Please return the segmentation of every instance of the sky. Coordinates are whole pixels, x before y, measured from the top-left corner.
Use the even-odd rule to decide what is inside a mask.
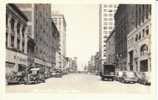
[[[78,70],[82,70],[84,65],[87,64],[88,64],[88,60],[90,59],[91,55],[95,55],[95,54],[99,49],[99,9],[98,5],[92,4],[67,4],[61,5],[63,4],[53,5],[52,3],[52,11],[56,13],[63,14],[64,14],[67,26],[66,29],[67,29],[66,34],[66,56],[69,57],[77,57],[78,66]]]

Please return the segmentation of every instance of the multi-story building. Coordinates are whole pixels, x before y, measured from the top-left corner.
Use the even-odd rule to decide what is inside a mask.
[[[99,72],[99,53],[98,51],[95,55],[95,71],[97,75]]]
[[[116,64],[115,57],[115,30],[113,30],[110,35],[106,41],[106,56],[107,58],[106,63],[109,64]]]
[[[93,73],[97,72],[96,71],[95,60],[95,56],[91,56],[90,60],[88,62],[88,72]]]
[[[45,71],[46,76],[49,76],[51,69],[55,67],[56,59],[55,54],[53,54],[57,51],[58,45],[57,45],[59,41],[58,36],[59,38],[59,34],[53,21],[51,18],[51,5],[49,4],[16,4],[24,13],[28,18],[29,19],[28,26],[28,30],[27,32],[32,40],[33,40],[35,45],[31,46],[34,48],[30,49],[27,50],[31,52],[29,53],[31,57],[28,56],[28,58],[32,58],[33,60],[29,65],[31,66],[29,67],[34,66],[39,67]],[[31,42],[30,44],[32,44]],[[30,45],[29,47],[31,47]]]
[[[52,39],[50,40],[51,48],[51,63],[53,67],[52,67],[50,71],[53,72],[54,69],[57,69],[55,68],[56,66],[56,59],[57,61],[56,57],[56,53],[59,52],[59,48],[60,44],[59,45],[60,41],[60,35],[58,30],[57,29],[55,24],[54,23],[52,18],[50,19],[51,23],[51,27],[52,27],[51,31],[52,35]]]
[[[27,29],[26,34],[27,32],[28,38],[28,49],[27,47],[28,55],[28,66],[29,66],[33,65],[34,61],[34,49],[35,45],[34,36],[34,26],[33,28],[34,16],[33,18],[34,14],[34,9],[33,11],[34,5],[32,4],[16,4],[17,7],[25,14],[28,19],[27,26],[28,26]]]
[[[27,18],[21,10],[19,10],[17,6],[13,4],[7,4],[6,7],[6,71],[7,81],[9,77],[10,76],[14,76],[15,73],[25,71],[25,70],[27,67],[27,45],[28,37],[27,39],[28,34],[26,34],[27,24],[28,20]]]
[[[66,64],[66,58],[65,60],[66,56],[66,24],[65,20],[64,15],[55,14],[53,15],[52,16],[53,20],[56,25],[57,28],[60,34],[60,49],[58,53],[57,54],[57,58],[59,58],[59,60],[57,62],[57,66],[56,67],[62,70],[64,70],[64,68]]]
[[[100,63],[100,71],[102,67],[102,66],[106,61],[106,41],[110,34],[114,28],[115,23],[114,20],[114,15],[117,9],[117,5],[111,4],[105,5],[107,4],[100,4],[99,7],[99,47],[100,61],[99,59]]]
[[[117,11],[115,15],[115,48],[116,60],[117,68],[120,70],[127,70],[127,33],[128,35],[130,31],[134,28],[135,24],[135,19],[133,13],[135,13],[135,11],[131,8],[135,8],[134,5],[132,5],[120,4],[118,7]]]
[[[138,5],[134,5],[134,8],[131,8],[135,11],[134,12],[133,16],[134,14],[135,23],[135,27],[127,36],[127,50],[128,48],[127,55],[128,56],[127,63],[127,69],[132,71],[141,72],[150,72],[151,70],[151,5],[149,4],[140,4]]]

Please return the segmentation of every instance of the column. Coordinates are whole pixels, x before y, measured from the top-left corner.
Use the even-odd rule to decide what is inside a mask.
[[[23,41],[22,35],[22,31],[24,26],[23,25],[22,23],[20,26],[20,51],[22,51],[22,39]]]
[[[8,22],[7,20],[8,26],[8,36],[7,40],[8,42],[7,47],[10,48],[11,44],[11,25],[10,20],[11,22],[12,16],[10,15],[8,15]]]
[[[26,34],[25,33],[27,32],[26,29],[27,31],[27,26],[24,26],[25,28],[24,35],[24,53],[27,54],[27,45],[28,39]]]
[[[15,37],[14,38],[14,48],[18,49],[17,48],[17,26],[18,22],[19,21],[15,20],[14,29],[15,34],[14,32],[15,36],[14,34]]]

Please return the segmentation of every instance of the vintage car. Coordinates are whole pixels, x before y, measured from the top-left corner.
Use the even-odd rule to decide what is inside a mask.
[[[137,72],[138,79],[138,83],[146,85],[151,85],[151,79],[150,75],[151,77],[150,72],[139,72],[138,74]]]
[[[10,85],[11,84],[20,84],[25,83],[25,72],[21,71],[22,72],[13,72],[6,75],[6,84]]]
[[[28,78],[26,84],[35,84],[43,82],[45,82],[45,78],[43,73],[40,72],[40,68],[31,68],[28,73]]]
[[[137,83],[138,79],[138,78],[135,72],[129,71],[125,71],[125,73],[124,71],[121,79],[121,82],[126,83]]]

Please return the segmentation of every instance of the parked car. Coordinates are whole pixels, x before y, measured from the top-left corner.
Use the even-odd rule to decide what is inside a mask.
[[[121,81],[121,79],[123,75],[123,71],[117,71],[115,75],[115,80],[117,81]]]
[[[45,82],[45,78],[44,73],[42,73],[40,72],[40,68],[31,68],[29,71],[28,75],[28,79],[25,84],[35,84]]]
[[[138,78],[138,83],[146,85],[151,85],[151,81],[150,72],[140,72],[137,74]]]
[[[6,75],[6,79],[8,79],[6,81],[8,85],[11,84],[23,84],[25,82],[24,78],[25,80],[25,76],[24,72],[20,71],[22,72],[13,72]]]
[[[124,71],[121,79],[121,82],[126,83],[136,83],[138,80],[136,73],[131,71],[125,71],[125,73]]]

